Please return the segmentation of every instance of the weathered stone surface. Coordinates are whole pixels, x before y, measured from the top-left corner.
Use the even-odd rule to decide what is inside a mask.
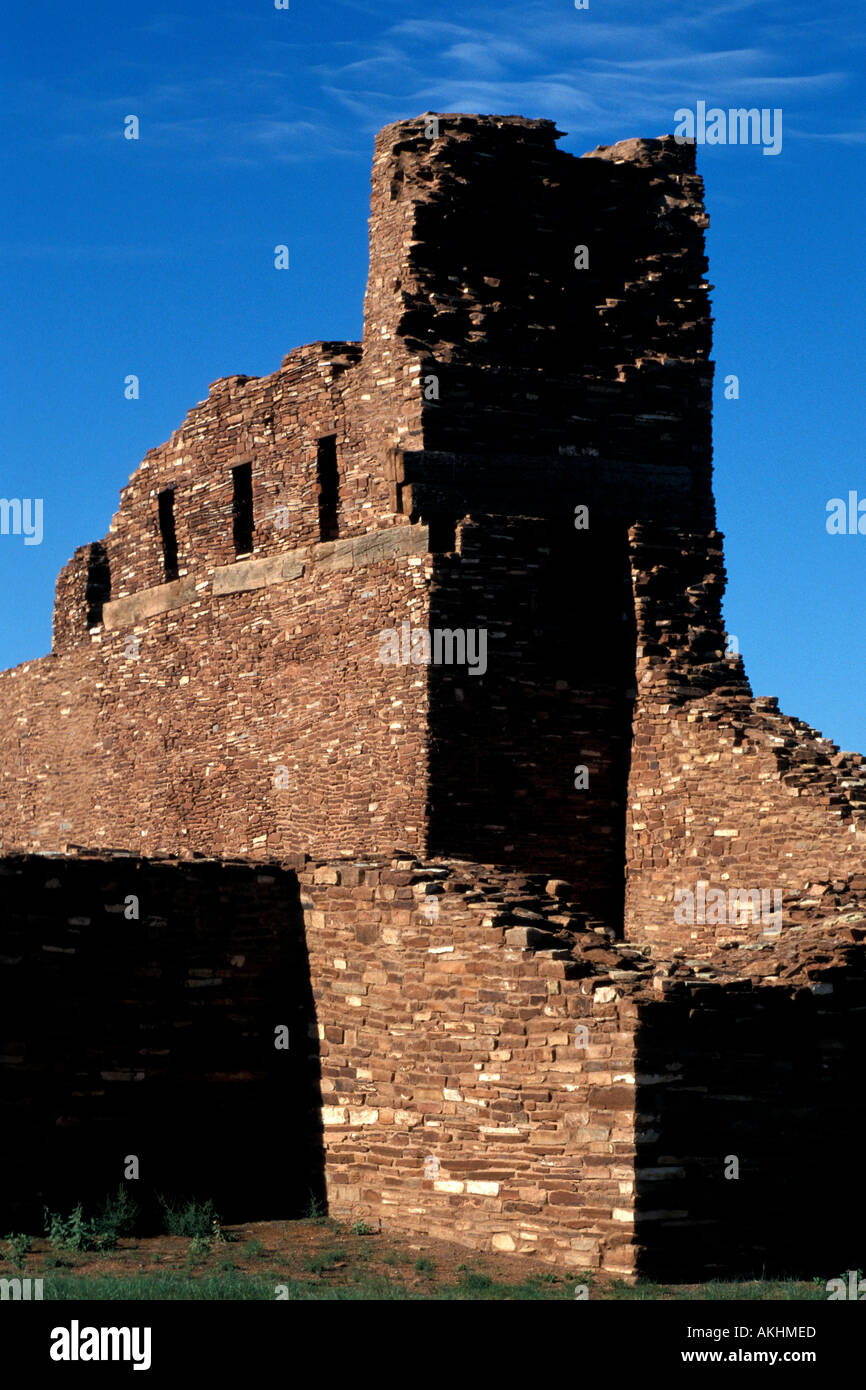
[[[158,615],[169,612],[194,600],[196,596],[196,584],[192,578],[173,581],[132,596],[106,603],[102,611],[102,618],[106,631],[135,627]]]
[[[240,593],[262,588],[301,577],[304,571],[304,560],[307,552],[303,551],[296,554],[273,556],[261,561],[250,560],[216,570],[213,575],[212,589],[213,595]]]
[[[567,1266],[625,1275],[769,1267],[848,1268],[860,1229],[840,1206],[813,1230],[808,1197],[856,1142],[864,996],[866,781],[862,763],[752,691],[722,627],[724,565],[711,488],[711,336],[702,194],[692,148],[664,138],[625,141],[577,159],[558,150],[552,122],[452,114],[389,125],[376,139],[363,341],[296,347],[269,377],[220,379],[165,444],[150,451],[125,488],[107,537],[79,548],[58,577],[52,654],[0,675],[0,873],[9,885],[0,951],[4,1131],[32,1123],[31,1168],[47,1162],[40,1126],[81,1135],[82,1172],[106,1166],[105,1133],[126,1134],[122,1096],[146,1097],[155,1133],[165,1085],[181,1118],[184,1087],[273,1100],[270,1037],[283,1020],[278,985],[293,980],[292,1071],[284,1106],[301,1111],[298,1182],[317,1174],[334,1210]],[[130,883],[152,894],[146,935],[119,937]],[[718,1166],[730,1147],[748,1172],[736,1204]],[[161,538],[159,495],[173,492],[174,537]],[[441,636],[437,663],[412,644],[417,633]],[[45,1038],[67,1071],[54,1091]],[[98,999],[124,1001],[101,1032]],[[248,469],[253,515],[234,489]],[[279,1139],[261,1146],[270,1173]]]

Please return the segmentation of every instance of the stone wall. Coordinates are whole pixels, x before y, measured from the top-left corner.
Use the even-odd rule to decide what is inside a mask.
[[[296,865],[141,860],[118,856],[10,856],[0,865],[5,911],[0,938],[0,1113],[8,1136],[1,1165],[4,1219],[21,1227],[40,1221],[42,1204],[67,1209],[116,1189],[132,1154],[141,1167],[129,1190],[154,1219],[157,1193],[211,1198],[225,1220],[278,1219],[304,1213],[311,1198],[326,1197],[332,1214],[485,1250],[521,1253],[566,1270],[679,1279],[767,1273],[808,1275],[849,1267],[864,1232],[843,1183],[815,1207],[828,1168],[848,1162],[859,1136],[865,976],[866,895],[825,895],[820,923],[805,903],[783,939],[732,945],[712,962],[653,963],[646,949],[611,941],[609,930],[584,918],[568,883],[463,861],[297,861]],[[280,1026],[288,1029],[288,1048],[274,1047]]]
[[[586,908],[616,925],[622,918],[625,811],[634,674],[634,630],[626,551],[627,526],[648,517],[709,525],[710,316],[704,270],[702,189],[692,148],[664,139],[625,142],[578,159],[555,148],[558,134],[550,121],[452,115],[402,122],[379,133],[375,148],[363,341],[297,347],[271,376],[219,380],[163,446],[150,450],[124,490],[107,538],[79,549],[58,578],[52,655],[0,676],[0,841],[5,849],[58,851],[77,844],[176,854],[267,856],[298,852],[453,854],[573,877]],[[488,668],[377,662],[379,632],[421,629],[485,633]],[[237,470],[249,468],[251,534],[238,530]],[[331,440],[337,479],[322,481],[321,441]],[[590,787],[575,790],[575,769],[588,767]],[[589,508],[588,526],[575,528],[575,508]],[[575,246],[586,244],[590,263],[576,266]]]
[[[382,665],[378,633],[408,619],[425,626],[429,561],[424,527],[405,527],[284,552],[281,575],[229,566],[202,574],[193,594],[174,607],[159,588],[106,605],[104,624],[73,649],[0,675],[4,760],[0,783],[0,825],[4,850],[63,850],[68,844],[167,853],[262,857],[311,849],[373,851],[383,842],[414,848],[423,845],[426,792],[426,672],[414,665]]]
[[[78,1202],[99,1203],[122,1184],[131,1156],[138,1160],[138,1177],[127,1184],[146,1221],[158,1219],[156,1196],[212,1198],[224,1219],[268,1219],[303,1214],[324,1186],[314,1012],[296,876],[285,867],[202,861],[180,865],[119,856],[80,857],[9,856],[0,862],[3,915],[0,930],[0,1121],[4,1137],[0,1160],[2,1229],[41,1231],[43,1204],[66,1213]],[[275,1028],[288,1028],[289,1048],[275,1048]]]
[[[600,931],[589,929],[564,885],[464,864],[422,865],[416,861],[308,863],[297,872],[283,864],[153,861],[118,856],[8,856],[0,867],[5,909],[0,941],[0,1103],[6,1135],[1,1176],[7,1221],[40,1221],[42,1207],[97,1201],[120,1184],[130,1155],[139,1158],[140,1176],[129,1189],[148,1213],[159,1193],[213,1198],[225,1220],[297,1216],[325,1191],[334,1215],[380,1219],[387,1226],[450,1238],[480,1249],[521,1250],[566,1267],[628,1272],[632,1266],[633,1037],[629,1007],[614,1007],[609,971],[622,963]],[[289,1049],[275,1049],[275,1028],[289,1028]]]
[[[431,853],[459,856],[567,876],[574,882],[583,908],[616,925],[622,920],[625,811],[634,673],[634,638],[625,548],[618,530],[599,521],[586,532],[575,531],[572,519],[528,518],[477,514],[458,526],[458,551],[437,558],[431,593],[431,624],[438,629],[487,629],[487,672],[483,678],[445,665],[429,669],[429,844]]]
[[[162,1116],[230,1105],[233,1151],[247,1127],[288,1156],[289,1190],[251,1163],[233,1183],[217,1163],[206,1170],[229,1204],[256,1191],[272,1217],[326,1187],[332,1210],[589,1271],[737,1269],[775,1249],[795,1264],[829,1250],[854,1269],[857,1253],[809,1228],[798,1251],[769,1195],[802,1205],[833,1153],[808,1135],[808,1116],[845,1152],[857,1115],[851,1069],[861,1055],[864,764],[752,691],[722,625],[724,566],[711,489],[709,314],[702,193],[692,148],[665,137],[565,155],[552,122],[450,114],[388,126],[376,139],[363,341],[297,347],[269,377],[222,379],[129,480],[107,537],[79,548],[58,577],[52,654],[0,675],[0,869],[10,909],[3,956],[6,1116],[22,1136],[3,1189],[74,1200],[87,1174],[104,1186],[121,1150],[142,1146],[161,1181],[196,1185],[193,1138],[171,1159]],[[261,1059],[279,985],[313,1035],[293,1050],[289,1086]],[[806,1154],[803,1182],[781,1181],[776,1135],[789,1127]],[[118,901],[128,882],[141,883],[142,925],[118,921]],[[745,1183],[719,1179],[719,1149],[743,1156]],[[432,663],[422,644],[439,634],[453,655]],[[54,1152],[69,1182],[44,1168]]]
[[[396,860],[394,864],[310,865],[300,874],[320,1039],[326,1170],[330,1208],[336,1215],[380,1219],[385,1225],[459,1241],[475,1248],[530,1253],[560,1266],[628,1273],[633,1267],[633,1008],[616,1000],[609,971],[633,963],[612,953],[603,934],[588,930],[564,883],[550,883],[466,863],[431,865]]]
[[[567,449],[573,458],[684,465],[700,487],[700,520],[710,516],[710,318],[705,279],[703,185],[695,170],[695,147],[663,139],[624,141],[577,158],[555,148],[559,134],[551,121],[447,114],[398,123],[381,131],[376,143],[372,274],[389,253],[390,280],[381,273],[367,302],[371,341],[388,334],[390,374],[398,383],[408,355],[421,363],[421,386],[434,375],[439,397],[422,391],[421,419],[414,424],[428,450],[494,454],[500,451],[555,457]]]
[[[783,932],[792,906],[830,883],[839,891],[862,875],[866,818],[866,778],[861,755],[845,753],[801,721],[782,715],[774,698],[753,698],[739,656],[726,657],[720,605],[724,582],[720,537],[643,525],[631,531],[637,638],[637,692],[632,741],[627,848],[626,936],[651,943],[660,954],[708,955],[728,941],[757,940]],[[683,889],[704,900],[703,920],[688,922],[674,911]],[[754,895],[764,893],[758,913]],[[733,904],[732,893],[749,896]]]
[[[866,1013],[866,923],[862,890],[858,901],[834,913],[825,896],[820,923],[809,908],[791,917],[783,939],[729,948],[712,968],[705,963],[693,972],[681,965],[654,978],[655,998],[642,998],[636,1023],[635,1242],[638,1274],[660,1280],[792,1277],[823,1280],[852,1267],[866,1237],[863,1206],[845,1175],[862,1133],[862,1078]]]

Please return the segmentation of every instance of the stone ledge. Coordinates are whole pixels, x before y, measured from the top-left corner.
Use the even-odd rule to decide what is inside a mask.
[[[214,570],[210,581],[190,576],[108,602],[103,607],[103,624],[107,631],[136,625],[207,595],[224,596],[265,588],[301,577],[308,566],[320,572],[366,566],[394,557],[428,554],[429,536],[427,526],[412,525],[391,528],[318,544],[263,558],[243,560]]]
[[[288,554],[280,554],[257,560],[246,560],[216,570],[213,575],[212,588],[214,595],[233,594],[267,587],[273,584],[292,580],[301,576],[304,571],[303,551],[296,551]]]
[[[121,627],[134,626],[149,618],[189,603],[196,597],[196,580],[192,577],[185,577],[105,604],[103,608],[103,624],[107,631]]]

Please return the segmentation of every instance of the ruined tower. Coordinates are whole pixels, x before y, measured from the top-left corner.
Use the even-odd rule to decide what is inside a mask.
[[[710,328],[702,232],[705,220],[692,148],[666,139],[626,142],[579,159],[559,151],[552,121],[443,115],[388,126],[376,140],[363,343],[320,343],[293,351],[272,377],[221,379],[165,446],[151,451],[124,490],[108,538],[78,551],[58,580],[53,656],[4,678],[20,714],[11,724],[3,829],[5,847],[56,850],[69,843],[175,853],[391,852],[455,855],[570,875],[588,908],[621,926],[626,798],[636,650],[627,528],[658,521],[710,532]],[[453,662],[382,664],[379,633],[410,628],[485,635],[486,670]],[[575,795],[576,766],[589,783]]]
[[[469,115],[422,115],[377,136],[363,341],[318,343],[290,351],[277,372],[213,385],[170,439],[149,452],[123,491],[107,537],[78,549],[58,579],[51,655],[0,675],[0,865],[14,902],[6,974],[12,1122],[45,1117],[71,1092],[124,1135],[115,1098],[126,1083],[157,1094],[173,1073],[166,1005],[140,993],[141,981],[173,969],[176,996],[218,984],[221,1078],[246,1078],[274,1020],[269,985],[275,959],[310,970],[299,1006],[312,1040],[304,1084],[263,1069],[281,1104],[301,1104],[299,1173],[321,1169],[332,1208],[584,1269],[741,1268],[784,1246],[785,1211],[825,1160],[807,1125],[800,1177],[779,1178],[778,1137],[809,1109],[832,1115],[833,1142],[845,1148],[855,1112],[849,1094],[856,1017],[862,1016],[863,763],[754,696],[721,623],[724,568],[711,487],[711,319],[695,148],[668,136],[598,148],[579,159],[560,150],[552,121]],[[17,998],[46,1008],[41,937],[51,936],[52,988],[75,997],[63,964],[85,948],[101,959],[125,878],[154,886],[150,936],[126,936],[115,978],[148,1018],[160,1009],[168,1058],[157,1066],[134,1033],[89,1040],[73,1078],[46,1080],[36,1024]],[[725,1096],[744,1102],[736,1123],[755,1176],[748,1204],[720,1195],[714,1156],[727,1141]],[[191,859],[245,861],[189,912]],[[186,1093],[212,1084],[206,1048],[179,1061]],[[85,904],[64,917],[32,885],[61,883]],[[821,1229],[798,1231],[798,1259],[827,1254]],[[802,1065],[766,1049],[766,1027],[786,1036]],[[155,1164],[170,1162],[170,1136],[151,1137]],[[680,912],[684,894],[725,912]],[[782,914],[762,914],[764,892],[779,896]]]

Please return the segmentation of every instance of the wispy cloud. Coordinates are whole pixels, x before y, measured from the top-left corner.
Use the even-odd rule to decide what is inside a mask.
[[[155,262],[161,264],[170,259],[183,259],[184,249],[176,244],[107,244],[41,243],[28,241],[0,243],[0,260],[45,261],[59,260],[68,263],[120,264],[146,262]]]
[[[811,130],[817,139],[826,110],[817,111],[822,98],[851,82],[850,55],[864,43],[864,26],[855,15],[842,35],[830,15],[817,14],[805,0],[723,0],[696,8],[692,0],[666,0],[661,6],[635,6],[634,0],[598,0],[589,11],[575,11],[567,0],[506,0],[495,7],[471,2],[456,16],[406,16],[391,22],[392,8],[361,0],[335,0],[335,32],[328,42],[310,40],[308,28],[292,22],[243,24],[237,14],[238,62],[232,73],[210,71],[193,53],[171,68],[168,80],[148,81],[154,64],[127,62],[116,93],[95,98],[76,90],[45,92],[46,138],[79,143],[117,140],[126,113],[140,114],[149,153],[217,162],[308,161],[367,151],[370,133],[387,122],[431,109],[518,113],[551,117],[577,141],[672,129],[676,109],[702,99],[718,107],[785,104],[786,133]],[[187,17],[168,14],[155,17],[142,28],[171,42],[184,28]],[[822,138],[860,143],[856,130],[836,116]],[[799,25],[808,37],[801,45],[780,43],[780,35]],[[356,17],[340,26],[339,12]],[[23,104],[33,110],[32,90]]]
[[[849,145],[861,145],[866,144],[866,129],[852,129],[851,130],[827,132],[818,132],[806,130],[799,130],[794,132],[798,137],[807,140],[821,141]]]
[[[701,99],[721,107],[804,102],[845,85],[850,78],[829,24],[800,53],[799,63],[767,36],[783,20],[791,22],[791,6],[772,0],[729,0],[706,8],[675,0],[635,18],[635,5],[607,0],[603,8],[581,12],[542,0],[529,4],[505,3],[493,12],[470,5],[457,21],[433,16],[403,19],[365,41],[363,58],[321,67],[326,94],[370,127],[426,109],[513,112],[549,116],[579,136],[615,127],[635,131],[672,129],[675,109]],[[803,6],[804,19],[815,15]]]

